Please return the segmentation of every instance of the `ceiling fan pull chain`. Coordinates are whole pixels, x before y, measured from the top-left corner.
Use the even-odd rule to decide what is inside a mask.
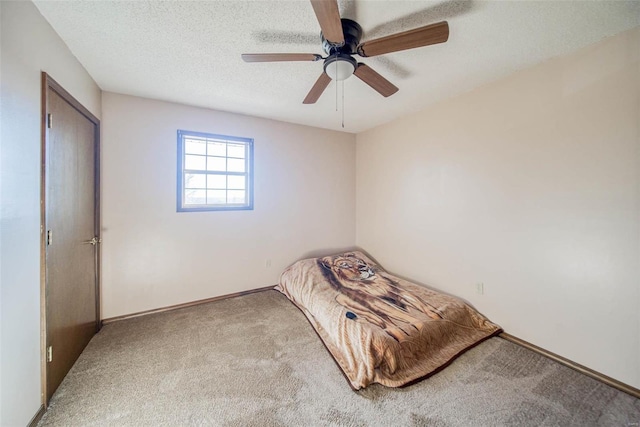
[[[344,101],[344,80],[342,80],[342,117],[342,128],[344,128],[344,116],[345,112]]]
[[[335,61],[335,72],[336,78],[335,82],[336,86],[336,113],[338,110],[338,82],[337,78],[338,72],[338,61]]]

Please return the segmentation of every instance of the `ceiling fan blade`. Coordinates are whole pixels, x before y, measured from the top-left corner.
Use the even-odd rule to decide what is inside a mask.
[[[354,73],[354,75],[360,79],[382,95],[382,96],[387,97],[396,93],[399,89],[394,85],[371,68],[364,64],[360,63]]]
[[[338,6],[337,0],[310,0],[325,39],[330,42],[339,45],[344,45],[344,36]]]
[[[448,22],[444,21],[439,23],[433,24],[419,28],[364,42],[358,46],[357,51],[360,56],[368,57],[430,45],[446,42],[448,40],[449,32]]]
[[[332,79],[327,75],[327,74],[323,72],[318,79],[304,100],[302,104],[312,104],[316,102],[324,91]]]
[[[322,59],[321,55],[315,54],[293,53],[260,53],[258,54],[242,54],[242,59],[246,62],[269,62],[292,61],[316,61]]]

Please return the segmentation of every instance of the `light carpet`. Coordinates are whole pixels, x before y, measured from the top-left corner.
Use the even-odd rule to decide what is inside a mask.
[[[507,425],[614,426],[631,427],[640,425],[640,400],[501,338],[492,338],[465,353],[443,371],[407,388],[395,389],[374,385],[358,392],[352,391],[335,363],[301,312],[277,291],[266,291],[240,297],[108,324],[92,340],[52,398],[50,406],[39,426],[364,426],[498,426]]]

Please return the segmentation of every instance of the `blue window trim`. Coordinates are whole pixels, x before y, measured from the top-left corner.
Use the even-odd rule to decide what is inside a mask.
[[[177,130],[177,137],[177,212],[195,212],[220,211],[253,210],[254,206],[253,182],[254,180],[253,168],[254,160],[253,139],[249,138],[199,132],[183,130]],[[214,139],[235,142],[241,142],[247,145],[247,159],[248,163],[247,172],[247,191],[248,203],[245,205],[204,205],[196,207],[185,207],[183,204],[184,182],[184,139],[189,136]]]

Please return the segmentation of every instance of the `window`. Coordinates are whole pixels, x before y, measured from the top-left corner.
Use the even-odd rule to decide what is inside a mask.
[[[253,209],[253,178],[252,173],[253,139],[202,133],[178,130],[178,164],[177,211],[243,210]]]

